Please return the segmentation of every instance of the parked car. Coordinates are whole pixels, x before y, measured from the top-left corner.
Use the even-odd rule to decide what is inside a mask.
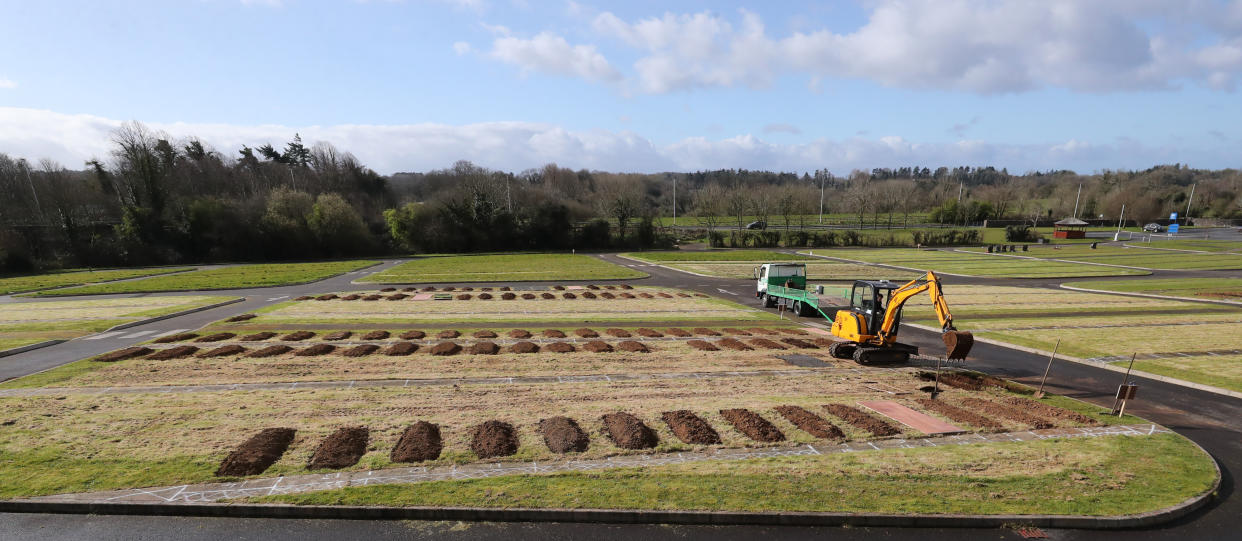
[[[1164,229],[1160,224],[1154,223],[1148,223],[1143,227],[1143,231],[1148,232],[1160,232]]]
[[[745,228],[748,230],[766,230],[766,222],[762,221],[755,221],[746,225]]]

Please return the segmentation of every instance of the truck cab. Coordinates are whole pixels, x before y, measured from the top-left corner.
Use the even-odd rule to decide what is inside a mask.
[[[756,297],[762,301],[764,305],[770,307],[775,305],[775,300],[768,296],[769,286],[789,287],[793,289],[806,289],[806,269],[805,264],[797,263],[767,263],[754,268],[754,277],[756,281]]]

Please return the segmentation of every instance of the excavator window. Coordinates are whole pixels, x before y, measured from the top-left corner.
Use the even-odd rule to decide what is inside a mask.
[[[861,283],[856,283],[853,289],[851,303],[854,308],[865,313],[872,313],[875,308],[875,298],[874,289],[869,284]]]

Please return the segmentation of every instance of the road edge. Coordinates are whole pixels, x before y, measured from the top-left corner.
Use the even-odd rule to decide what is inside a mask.
[[[0,351],[0,358],[19,354],[59,344],[68,341],[65,339],[55,339],[42,342],[36,343]]]
[[[76,297],[89,297],[109,295],[141,295],[165,293],[190,293],[224,291],[232,291],[256,289],[265,289],[305,285],[316,283],[345,275],[351,272],[357,272],[385,264],[385,261],[379,261],[374,264],[312,280],[281,284],[226,288],[175,289],[171,290],[160,290],[125,292],[119,293],[115,292],[103,293],[89,293],[70,295],[40,295],[34,298],[61,299]],[[160,276],[179,273],[167,273]],[[55,290],[42,290],[46,292]]]
[[[221,302],[211,304],[164,315],[118,325],[105,330],[104,332],[118,331],[134,327],[187,315],[220,307],[238,303],[246,301],[246,297],[243,296]]]

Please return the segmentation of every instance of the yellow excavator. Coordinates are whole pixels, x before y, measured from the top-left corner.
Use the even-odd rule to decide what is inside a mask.
[[[887,281],[856,281],[852,287],[849,308],[837,310],[831,329],[832,334],[847,341],[833,343],[828,352],[835,358],[852,359],[860,364],[901,363],[907,362],[910,356],[918,353],[918,347],[897,342],[902,307],[908,300],[925,291],[929,292],[937,316],[942,328],[942,335],[949,359],[964,359],[973,346],[973,334],[957,330],[953,325],[953,318],[945,301],[939,277],[930,271],[925,276],[901,285]]]

